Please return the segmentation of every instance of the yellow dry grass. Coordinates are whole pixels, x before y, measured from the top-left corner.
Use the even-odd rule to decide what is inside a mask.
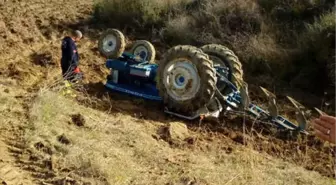
[[[41,142],[51,148],[55,170],[60,174],[65,175],[61,170],[69,169],[66,174],[78,181],[113,184],[187,184],[191,182],[197,182],[201,184],[278,184],[331,184],[335,182],[315,172],[308,171],[302,168],[266,155],[258,153],[247,147],[233,146],[233,153],[225,153],[222,149],[227,143],[211,146],[211,141],[207,150],[201,150],[196,148],[172,147],[164,141],[152,136],[157,134],[159,129],[164,123],[153,121],[147,121],[128,115],[117,113],[101,112],[79,104],[74,100],[61,96],[58,92],[47,90],[41,92],[33,102],[30,112],[30,126],[26,131],[25,138],[30,148],[34,148],[34,144]],[[85,125],[81,127],[71,124],[71,114],[80,114],[84,116],[86,121]],[[64,134],[70,140],[71,144],[67,145],[58,142],[57,137]],[[193,136],[202,137],[197,133],[192,131]]]
[[[1,54],[0,65],[1,70],[0,87],[0,160],[0,165],[7,164],[15,171],[20,171],[18,178],[26,178],[37,184],[45,183],[58,184],[64,183],[63,177],[69,177],[79,182],[92,182],[92,184],[191,184],[195,181],[201,184],[334,184],[334,180],[303,168],[257,152],[247,147],[238,146],[229,139],[220,145],[210,141],[197,141],[190,147],[172,147],[158,136],[158,131],[165,123],[158,121],[145,120],[131,115],[114,112],[103,112],[79,104],[74,100],[60,96],[58,89],[50,89],[51,84],[57,86],[61,81],[54,81],[61,73],[58,65],[46,68],[35,64],[31,56],[37,54],[51,53],[53,63],[58,64],[60,56],[59,43],[71,24],[90,17],[93,1],[37,0],[26,1],[0,1],[0,43]],[[167,29],[174,38],[187,38],[188,34],[195,33],[190,39],[197,39],[208,42],[215,41],[221,31],[219,21],[223,11],[230,16],[238,13],[248,21],[249,15],[259,16],[258,9],[253,1],[245,2],[241,0],[236,2],[217,1],[218,4],[209,4],[206,8],[210,18],[214,17],[204,32],[196,34],[194,20],[202,23],[203,19],[198,20],[189,15],[182,15],[167,22]],[[138,15],[140,9],[142,18],[150,22],[160,21],[161,13],[186,1],[177,0],[167,1],[158,0],[132,1],[110,0],[117,5],[108,10],[117,15],[111,19],[122,18],[122,13]],[[89,81],[98,81],[105,78],[102,68],[104,62],[92,49],[96,48],[96,43],[85,38],[78,46],[82,57],[81,64]],[[235,47],[241,49],[242,54],[247,42],[251,49],[250,53],[257,53],[266,58],[274,56],[278,48],[272,36],[263,34],[249,37],[248,41],[231,38]],[[79,113],[85,117],[86,123],[82,128],[71,123],[71,113]],[[31,89],[40,87],[48,83],[48,87],[42,89],[36,96]],[[69,139],[69,144],[58,142],[59,135]],[[135,6],[127,6],[132,11],[126,11],[119,6],[131,4]],[[203,139],[201,133],[189,131],[197,138]],[[228,144],[232,149],[232,153],[223,150]],[[87,97],[89,103],[97,103]],[[89,28],[90,33],[99,31]],[[1,169],[0,178],[4,178]],[[131,19],[126,16],[127,23]],[[21,136],[24,127],[24,137]],[[24,143],[26,148],[20,148]]]
[[[144,26],[141,24],[154,24],[159,22],[163,20],[162,15],[169,13],[173,9],[177,7],[183,7],[192,0],[164,0],[166,1],[158,0],[144,0],[140,1],[124,0],[108,0],[106,1],[98,0],[95,2],[96,12],[96,16],[101,19],[108,20],[115,24],[116,22],[119,23],[128,22],[131,24],[139,24],[139,26]],[[118,17],[118,20],[115,20],[114,17]]]

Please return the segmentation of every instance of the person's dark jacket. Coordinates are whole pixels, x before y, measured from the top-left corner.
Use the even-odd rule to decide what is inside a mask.
[[[71,66],[71,71],[75,70],[78,67],[79,63],[79,56],[76,44],[75,43],[71,37],[65,37],[64,39],[63,37],[61,49],[62,49],[62,55],[61,62],[63,74],[66,70],[67,72]]]

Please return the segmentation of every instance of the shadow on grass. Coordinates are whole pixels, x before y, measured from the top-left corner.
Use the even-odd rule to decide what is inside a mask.
[[[139,119],[143,119],[148,120],[165,123],[178,119],[164,113],[164,109],[162,103],[143,99],[130,95],[118,92],[113,91],[106,88],[103,83],[99,82],[97,83],[90,83],[84,84],[82,90],[83,96],[78,99],[80,104],[105,112],[112,115],[118,113],[126,114]]]

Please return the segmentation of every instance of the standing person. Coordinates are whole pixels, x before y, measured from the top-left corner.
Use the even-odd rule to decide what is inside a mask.
[[[326,141],[328,141],[334,144],[336,144],[336,137],[335,133],[336,127],[336,117],[331,116],[327,115],[321,115],[319,118],[314,120],[313,123],[313,127],[315,131],[315,134],[320,138]]]
[[[82,37],[82,33],[78,30],[74,30],[71,34],[71,36],[67,36],[62,39],[62,47],[61,45],[62,52],[61,65],[63,78],[66,80],[73,81],[77,81],[78,79],[82,79],[82,74],[79,69],[79,56],[76,44],[76,42],[80,41]]]

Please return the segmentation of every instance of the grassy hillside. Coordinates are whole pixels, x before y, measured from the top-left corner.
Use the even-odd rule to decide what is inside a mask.
[[[217,133],[212,134],[200,128],[194,130],[190,125],[185,137],[173,138],[172,133],[166,130],[173,125],[182,125],[175,127],[175,131],[180,137],[182,132],[184,123],[167,117],[160,116],[155,119],[142,118],[141,114],[147,117],[142,104],[138,105],[139,111],[134,115],[129,112],[131,107],[134,111],[135,106],[127,101],[117,101],[123,104],[125,108],[118,107],[118,112],[114,108],[115,102],[107,97],[97,100],[85,94],[79,95],[82,100],[92,100],[83,104],[60,95],[61,90],[57,89],[44,89],[32,99],[28,114],[29,118],[29,124],[24,131],[24,138],[27,150],[35,158],[34,165],[26,163],[26,167],[38,172],[45,177],[43,181],[47,183],[56,184],[66,182],[70,183],[115,184],[168,184],[181,185],[198,184],[202,185],[237,184],[315,184],[332,185],[333,180],[314,171],[308,171],[300,165],[292,165],[290,156],[284,161],[275,156],[269,155],[265,152],[257,152],[252,145],[259,145],[258,140],[250,139],[247,146],[239,145],[234,141]],[[94,110],[94,103],[103,103],[110,103],[105,112]],[[309,164],[311,149],[307,149],[302,162]],[[314,162],[313,168],[319,169],[319,164]],[[328,164],[332,161],[320,161],[324,164]],[[292,149],[291,154],[297,154]],[[154,113],[160,115],[159,111]]]
[[[208,43],[219,43],[227,46],[234,50],[242,61],[248,83],[262,85],[270,88],[274,88],[278,91],[285,87],[303,90],[307,93],[312,93],[321,97],[326,91],[331,96],[330,102],[334,102],[335,75],[335,12],[333,0],[318,1],[262,0],[238,0],[234,1],[212,0],[192,0],[188,1],[174,0],[169,1],[149,0],[136,2],[125,0],[109,0],[105,1],[97,1],[95,12],[95,21],[112,27],[123,28],[136,35],[146,34],[146,38],[152,41],[161,40],[167,47],[176,44],[191,44],[199,46]]]
[[[104,65],[105,59],[97,52],[97,38],[108,27],[118,28],[132,40],[141,38],[153,41],[158,51],[158,57],[172,45],[184,43],[199,45],[210,42],[224,44],[235,50],[244,63],[246,78],[251,86],[261,84],[268,86],[279,85],[275,88],[276,94],[284,87],[311,80],[312,85],[316,67],[333,70],[332,49],[334,20],[331,5],[335,2],[317,1],[309,3],[286,1],[254,1],[250,0],[226,1],[217,1],[145,0],[141,1],[119,0],[100,1],[84,0],[26,0],[24,1],[0,1],[0,117],[0,184],[48,185],[71,184],[170,184],[175,185],[208,184],[335,184],[335,146],[321,141],[312,135],[294,140],[284,140],[280,133],[259,122],[241,117],[226,117],[218,124],[194,121],[186,121],[165,115],[157,104],[105,91],[101,82],[105,80],[108,71]],[[84,38],[78,45],[81,58],[80,65],[85,74],[85,80],[77,88],[78,97],[74,98],[62,95],[61,91],[63,87],[59,63],[60,57],[60,41],[73,28],[81,29],[84,33]],[[281,112],[289,116],[293,114],[293,108],[281,104]],[[327,79],[326,73],[318,72],[319,78]],[[293,79],[286,78],[289,74],[293,75]],[[309,93],[300,93],[299,97]],[[308,97],[308,103],[314,100]],[[267,79],[264,83],[259,79]],[[322,96],[317,99],[319,104]],[[251,94],[257,94],[251,89]]]

